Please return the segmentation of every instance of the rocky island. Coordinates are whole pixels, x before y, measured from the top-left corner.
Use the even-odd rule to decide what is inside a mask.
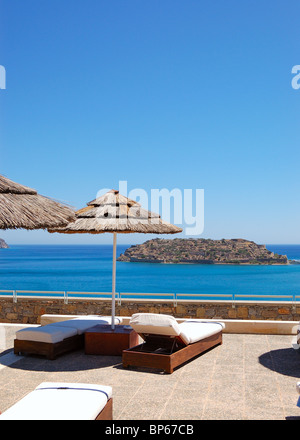
[[[118,259],[118,261],[131,262],[162,263],[179,263],[202,264],[258,264],[262,265],[283,264],[289,264],[288,256],[279,255],[267,250],[265,245],[259,245],[254,242],[243,239],[223,239],[219,240],[205,239],[155,239],[149,240],[142,244],[132,246],[125,251]]]
[[[1,248],[6,249],[8,248],[8,247],[7,243],[2,239],[0,239],[0,249],[3,249]]]

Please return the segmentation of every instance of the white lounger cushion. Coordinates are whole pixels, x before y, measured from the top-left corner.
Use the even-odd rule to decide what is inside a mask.
[[[180,338],[188,345],[197,342],[202,339],[206,338],[218,333],[223,329],[224,325],[221,323],[189,321],[179,324],[180,330]]]
[[[183,341],[187,344],[190,344],[213,335],[221,331],[225,327],[223,323],[215,322],[204,322],[189,320],[187,320],[182,323],[178,324],[175,318],[169,315],[145,313],[133,314],[130,323],[131,327],[138,333],[151,334],[155,334],[171,336],[180,336]]]
[[[300,393],[300,382],[297,382],[296,385],[296,389],[299,395]],[[299,397],[297,402],[297,406],[300,407],[300,397]]]
[[[142,313],[137,314],[133,314],[130,320],[130,326],[138,333],[144,333],[165,335],[172,336],[179,336],[180,332],[180,328],[179,325],[174,317],[167,315],[162,314]]]
[[[16,339],[21,340],[41,342],[50,343],[55,343],[60,342],[65,339],[73,336],[77,335],[77,328],[70,328],[57,325],[53,326],[48,326],[35,327],[31,327],[20,330],[16,332]]]
[[[60,342],[64,339],[78,334],[79,335],[83,334],[87,329],[99,324],[106,325],[111,324],[111,317],[105,317],[88,316],[84,318],[76,318],[64,321],[57,322],[38,327],[31,327],[20,330],[16,332],[16,339],[21,340],[41,342],[54,343]],[[115,318],[115,323],[120,324],[123,320],[120,318]]]
[[[300,346],[300,325],[298,325],[296,333],[296,336],[293,337],[292,342],[292,346],[295,350],[299,350]]]
[[[74,318],[69,319],[69,321],[72,320],[98,320],[100,324],[111,324],[112,320],[112,317],[110,316],[92,315],[87,315],[85,316],[78,316]],[[117,325],[122,323],[122,318],[120,317],[115,317],[115,324]]]
[[[0,420],[94,420],[106,405],[108,399],[112,397],[112,387],[92,384],[72,383],[52,383],[45,382],[40,384],[37,388],[0,415]]]
[[[77,330],[78,334],[82,334],[83,333],[88,329],[94,326],[99,325],[107,325],[111,324],[111,317],[96,317],[88,316],[90,317],[82,318],[76,318],[64,321],[61,321],[56,323],[47,324],[45,327],[57,326],[69,328],[74,328]],[[119,318],[115,318],[115,324],[119,324],[122,320]]]

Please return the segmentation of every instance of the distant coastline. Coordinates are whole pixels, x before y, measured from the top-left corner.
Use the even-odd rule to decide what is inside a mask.
[[[241,239],[224,239],[220,240],[202,239],[154,239],[149,240],[142,244],[132,246],[125,251],[118,259],[118,261],[129,262],[163,263],[186,264],[224,264],[259,265],[286,265],[290,263],[286,255],[279,255],[268,250],[265,245],[259,245],[252,241]]]
[[[5,249],[9,248],[9,247],[6,242],[2,239],[0,237],[0,249]]]

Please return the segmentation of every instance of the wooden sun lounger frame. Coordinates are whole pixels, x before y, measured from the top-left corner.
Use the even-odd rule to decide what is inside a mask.
[[[96,420],[113,420],[113,398],[110,398],[107,402],[105,406],[95,419]]]
[[[222,329],[220,332],[191,344],[187,345],[178,336],[174,337],[160,335],[140,334],[140,335],[145,341],[144,343],[123,351],[122,358],[123,367],[126,368],[130,366],[163,369],[166,373],[171,374],[175,368],[190,360],[209,349],[223,343],[222,342]]]
[[[14,339],[14,354],[25,354],[40,355],[45,356],[49,359],[52,360],[56,359],[59,355],[70,351],[82,349],[84,346],[84,334],[79,335],[75,335],[67,338],[59,342],[55,343],[48,343],[35,341]]]

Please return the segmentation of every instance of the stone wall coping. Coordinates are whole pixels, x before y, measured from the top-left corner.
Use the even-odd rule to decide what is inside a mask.
[[[221,319],[215,318],[217,319],[192,319],[193,321],[204,322],[221,322],[225,324],[224,333],[247,334],[279,334],[294,335],[297,333],[297,329],[299,325],[299,321],[286,321],[264,320],[239,320]],[[45,314],[41,316],[41,325],[45,325],[50,323],[62,321],[63,320],[81,317],[84,319],[85,315],[65,315]],[[121,316],[123,325],[128,325],[131,317],[125,316]],[[185,318],[176,318],[178,323],[185,321]]]

